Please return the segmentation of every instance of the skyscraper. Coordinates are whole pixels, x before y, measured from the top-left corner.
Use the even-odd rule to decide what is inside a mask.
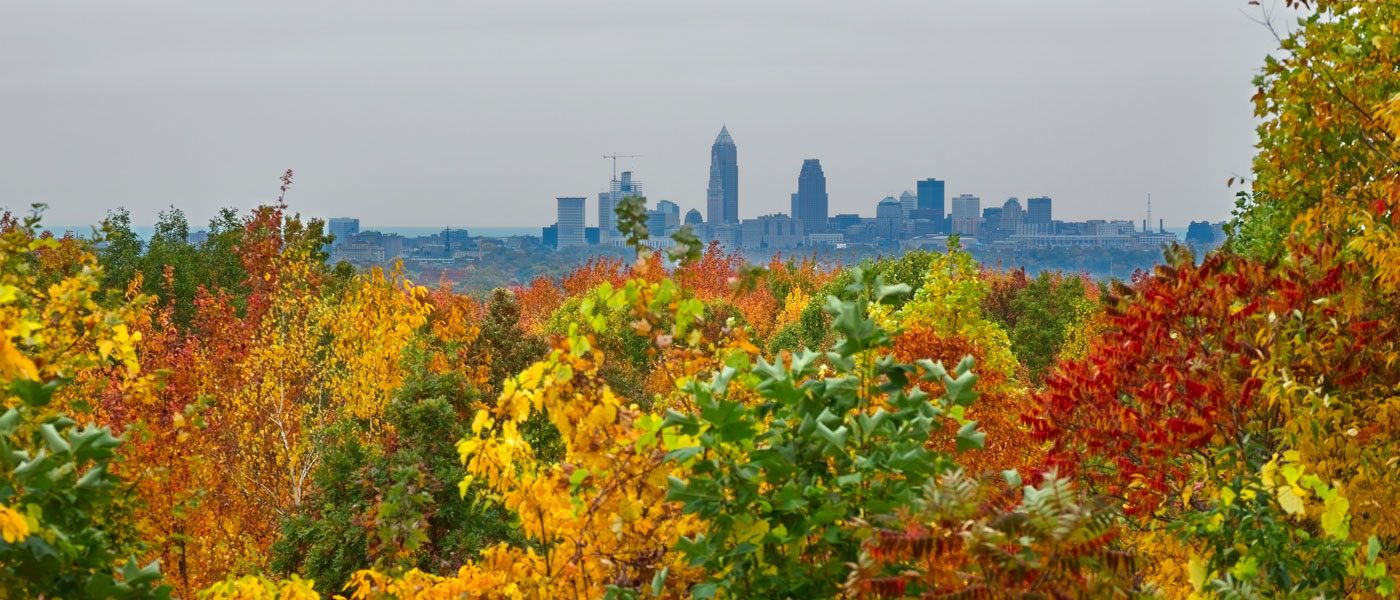
[[[672,229],[679,227],[681,217],[678,204],[665,199],[657,201],[657,211],[661,212],[665,214],[665,228]]]
[[[358,233],[360,229],[359,218],[343,218],[331,218],[328,222],[328,232],[334,236],[333,245],[338,245],[346,243],[350,241],[350,237]]]
[[[1000,220],[1000,229],[1013,234],[1018,232],[1018,228],[1024,222],[1024,213],[1017,197],[1010,197],[1004,204],[1002,208]]]
[[[945,200],[945,182],[934,178],[930,178],[917,182],[916,187],[918,206],[919,210],[932,210],[935,214],[936,219],[939,223],[939,231],[947,231],[942,226],[942,221],[947,215]]]
[[[913,191],[909,190],[905,190],[900,196],[899,201],[904,214],[904,218],[908,220],[911,216],[911,213],[918,208],[917,201],[917,197]]]
[[[600,236],[604,244],[622,236],[616,226],[616,206],[626,197],[634,195],[639,196],[643,195],[641,181],[632,179],[632,171],[623,171],[620,179],[612,179],[609,191],[600,193],[598,207],[599,214],[598,219]]]
[[[918,201],[918,208],[922,210],[933,210],[942,214],[947,215],[945,203],[945,182],[934,177],[917,182],[916,186]]]
[[[574,246],[586,246],[585,229],[585,209],[586,197],[557,197],[557,248],[562,249]]]
[[[877,236],[886,240],[896,240],[902,237],[904,226],[904,209],[900,202],[892,196],[887,196],[878,203],[876,209],[875,231]]]
[[[952,233],[977,235],[981,218],[980,198],[967,194],[963,194],[952,199],[951,228]]]
[[[712,147],[709,183],[707,193],[707,211],[706,220],[711,228],[723,224],[739,224],[738,211],[738,186],[737,149],[726,127],[723,126]]]
[[[1050,229],[1052,225],[1052,201],[1050,197],[1028,198],[1025,225],[1032,227],[1031,232],[1046,234],[1053,233]]]
[[[801,222],[805,233],[821,233],[825,231],[828,214],[828,196],[826,190],[826,179],[818,159],[806,159],[803,163],[798,180],[798,192],[793,195],[792,210],[792,217]]]

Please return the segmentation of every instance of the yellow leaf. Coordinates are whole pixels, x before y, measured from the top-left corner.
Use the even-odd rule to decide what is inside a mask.
[[[1196,592],[1203,591],[1207,578],[1206,565],[1199,556],[1192,554],[1187,565],[1187,571],[1191,584]]]
[[[1294,491],[1293,486],[1279,486],[1276,490],[1276,495],[1281,508],[1288,514],[1296,516],[1302,516],[1305,512],[1305,507],[1303,501]]]

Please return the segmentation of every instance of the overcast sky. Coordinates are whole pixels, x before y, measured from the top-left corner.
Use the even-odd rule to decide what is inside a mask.
[[[873,215],[876,202],[930,176],[946,180],[948,195],[975,193],[986,207],[1012,197],[1053,196],[1055,219],[1143,218],[1146,195],[1170,228],[1194,219],[1224,220],[1233,204],[1232,172],[1248,173],[1255,140],[1250,81],[1275,43],[1266,29],[1250,21],[1245,0],[690,1],[226,2],[0,1],[0,205],[50,204],[46,223],[71,225],[97,222],[109,207],[126,206],[137,224],[150,224],[161,208],[174,204],[201,225],[222,205],[245,209],[274,198],[282,170],[297,171],[288,203],[306,216],[358,216],[364,225],[536,226],[554,222],[555,196],[588,195],[589,223],[596,221],[596,195],[612,176],[606,153],[644,155],[618,162],[642,180],[649,200],[667,199],[704,212],[710,144],[726,124],[738,147],[741,217],[787,211],[803,158],[820,158],[827,177],[832,211]]]

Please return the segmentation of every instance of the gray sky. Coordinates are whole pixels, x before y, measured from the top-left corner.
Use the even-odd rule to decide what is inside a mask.
[[[971,193],[998,205],[1009,196],[1051,195],[1056,219],[1143,218],[1145,196],[1153,193],[1153,215],[1173,226],[1228,217],[1235,191],[1225,185],[1232,172],[1247,173],[1254,150],[1251,78],[1275,44],[1267,30],[1248,19],[1245,0],[1026,0],[660,1],[276,2],[0,1],[0,206],[49,203],[48,224],[90,224],[114,206],[127,206],[137,224],[151,224],[160,208],[175,204],[200,225],[221,205],[245,209],[274,197],[282,169],[297,171],[289,203],[304,215],[360,217],[364,225],[534,226],[554,222],[554,196],[589,195],[589,222],[596,220],[596,196],[612,174],[604,153],[642,154],[621,164],[643,181],[649,200],[667,199],[704,212],[709,147],[723,123],[738,145],[741,217],[787,211],[803,158],[822,159],[833,211],[873,215],[875,203],[930,176],[946,180],[948,195]]]

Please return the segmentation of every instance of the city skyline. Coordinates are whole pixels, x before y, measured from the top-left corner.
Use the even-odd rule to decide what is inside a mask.
[[[0,145],[0,199],[21,212],[32,202],[49,203],[48,222],[82,224],[124,205],[138,224],[155,222],[157,212],[174,204],[202,224],[222,205],[243,209],[276,197],[277,175],[292,167],[297,179],[287,198],[294,211],[317,216],[357,215],[365,222],[388,226],[453,221],[469,226],[528,225],[561,195],[596,196],[611,177],[604,152],[642,156],[618,161],[647,181],[649,193],[689,208],[705,205],[707,146],[723,123],[745,147],[740,219],[788,210],[795,166],[810,156],[823,160],[832,214],[862,210],[931,176],[948,181],[948,197],[968,192],[989,199],[1050,195],[1065,219],[1105,214],[1137,219],[1147,192],[1154,195],[1154,213],[1173,223],[1227,218],[1236,193],[1224,181],[1249,169],[1255,139],[1250,80],[1275,40],[1230,2],[1184,0],[1171,6],[1081,2],[1002,5],[895,2],[874,4],[717,2],[685,7],[640,2],[363,6],[327,11],[306,4],[170,5],[140,0],[130,3],[10,4],[0,16],[0,56],[10,56],[0,90],[7,98],[6,143]],[[624,72],[629,94],[596,93],[618,77]],[[68,19],[75,9],[93,18]]]

